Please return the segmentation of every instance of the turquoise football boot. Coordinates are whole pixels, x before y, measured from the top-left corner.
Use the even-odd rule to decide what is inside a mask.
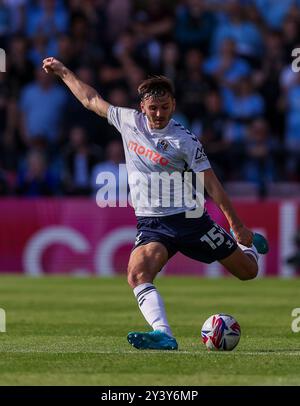
[[[163,332],[158,330],[155,330],[151,332],[132,332],[128,333],[127,338],[128,342],[134,347],[138,349],[142,349],[165,350],[178,350],[178,345],[176,339]]]
[[[256,248],[259,254],[267,254],[269,250],[269,247],[267,239],[262,235],[258,233],[254,233],[253,240],[253,244]]]
[[[258,233],[254,233],[253,238],[253,244],[257,250],[258,253],[263,255],[268,253],[269,249],[269,247],[268,242],[264,236]],[[232,235],[235,239],[235,235],[232,229],[230,229],[231,236]]]

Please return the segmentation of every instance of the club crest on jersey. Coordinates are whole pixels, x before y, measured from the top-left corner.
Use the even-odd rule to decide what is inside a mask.
[[[157,149],[161,150],[162,151],[166,151],[168,148],[169,147],[169,143],[165,140],[163,139],[159,139],[157,145]]]

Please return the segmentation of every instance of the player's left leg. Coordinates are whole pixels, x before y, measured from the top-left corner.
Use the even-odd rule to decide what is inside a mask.
[[[176,350],[179,347],[173,335],[169,323],[168,323],[164,305],[162,298],[153,283],[155,277],[168,260],[169,256],[167,248],[160,242],[153,241],[138,247],[132,251],[129,262],[128,269],[128,282],[131,287],[136,298],[140,309],[145,319],[154,330],[150,332],[129,332],[127,338],[130,344],[136,348],[141,349]]]
[[[256,256],[250,253],[250,248],[248,254],[242,251],[241,247],[237,247],[235,251],[225,258],[218,261],[228,270],[228,271],[241,280],[248,280],[253,279],[257,276],[258,272],[258,266]]]

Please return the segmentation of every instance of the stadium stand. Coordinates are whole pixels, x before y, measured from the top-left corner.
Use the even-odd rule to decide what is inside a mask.
[[[51,55],[61,60],[85,81],[95,87],[112,103],[138,108],[136,89],[140,81],[152,74],[165,74],[175,82],[178,102],[175,118],[190,128],[203,143],[217,173],[226,186],[230,194],[254,197],[299,195],[300,169],[300,109],[299,105],[300,75],[291,71],[292,50],[300,44],[300,1],[238,0],[219,1],[193,0],[97,0],[93,1],[61,0],[4,0],[0,6],[0,47],[5,50],[7,57],[6,72],[0,73],[0,195],[26,195],[27,188],[19,187],[26,174],[26,163],[29,156],[43,157],[47,175],[44,181],[52,183],[35,190],[34,195],[63,195],[70,192],[66,184],[66,172],[69,185],[78,183],[78,178],[71,180],[72,172],[65,152],[72,149],[72,132],[75,126],[86,134],[86,151],[100,151],[88,160],[87,176],[91,176],[94,167],[105,160],[104,152],[111,139],[120,139],[117,132],[104,121],[85,110],[59,82],[46,76],[41,70],[41,63],[44,57]],[[85,178],[83,186],[76,189],[76,194],[94,193],[94,188],[89,186],[89,180]]]

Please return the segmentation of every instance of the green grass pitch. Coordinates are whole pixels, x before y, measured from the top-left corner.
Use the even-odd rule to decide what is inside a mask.
[[[0,385],[146,385],[300,385],[300,333],[293,333],[291,329],[292,318],[291,313],[293,308],[300,307],[300,280],[259,279],[243,283],[232,278],[216,279],[161,277],[156,280],[156,285],[164,298],[170,322],[179,344],[179,352],[140,351],[133,348],[126,342],[127,331],[148,329],[139,311],[133,295],[124,278],[84,278],[50,277],[36,278],[0,276],[0,307],[6,311],[6,332],[0,333]],[[233,352],[208,352],[200,340],[200,331],[203,323],[210,315],[220,312],[228,313],[236,317],[241,326],[242,334],[238,347]]]

